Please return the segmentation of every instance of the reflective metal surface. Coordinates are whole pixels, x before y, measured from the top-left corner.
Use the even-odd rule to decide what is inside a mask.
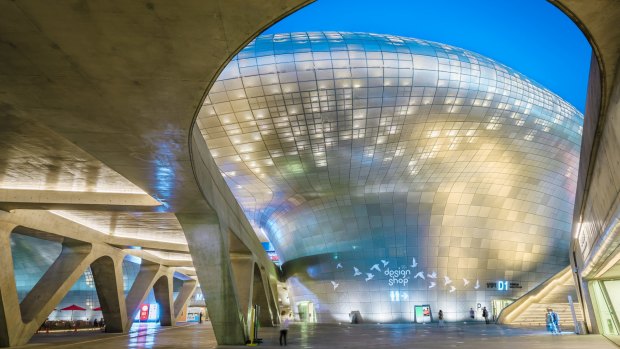
[[[260,36],[227,66],[209,93],[197,122],[219,168],[252,224],[269,238],[284,261],[294,301],[316,302],[318,321],[347,321],[350,310],[358,310],[372,321],[412,321],[414,303],[443,308],[448,320],[461,319],[478,302],[490,308],[492,298],[516,298],[566,266],[583,118],[576,109],[539,85],[506,66],[472,52],[442,44],[395,36],[352,33],[320,32]],[[508,290],[499,293],[497,281],[508,281]]]

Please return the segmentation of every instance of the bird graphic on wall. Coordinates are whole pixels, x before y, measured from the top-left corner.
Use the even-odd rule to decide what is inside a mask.
[[[382,263],[384,268],[389,264],[389,261],[381,260]]]
[[[374,274],[370,273],[366,273],[367,277],[365,280],[366,282],[374,278]]]
[[[434,270],[431,274],[427,274],[427,278],[428,277],[432,279],[436,279],[437,277],[437,275],[435,271]]]
[[[339,283],[334,282],[336,281],[331,281],[332,286],[333,284],[333,288],[335,291],[337,287],[338,289]]]
[[[465,278],[464,278],[462,279],[465,287],[466,286],[471,282],[467,279]]]
[[[456,289],[456,287],[454,286],[450,286],[450,291],[449,292],[451,293],[455,291]]]
[[[342,264],[340,263],[338,263],[336,267],[338,269],[343,268]]]
[[[418,278],[418,277],[422,279],[425,279],[424,272],[422,271],[418,272],[414,277],[414,279]]]
[[[436,285],[436,283],[434,282],[430,282],[429,290],[430,288],[434,288]]]
[[[476,280],[476,284],[474,288],[477,289],[481,288],[480,287],[479,280]]]
[[[445,286],[452,283],[452,281],[449,276],[444,276],[444,286]]]
[[[371,270],[376,270],[377,272],[381,272],[381,271],[378,264],[374,264],[370,269]]]
[[[412,268],[416,268],[418,264],[416,261],[415,257],[413,257],[412,260],[412,264],[409,266]]]
[[[362,275],[362,274],[357,267],[353,267],[354,271],[354,276],[357,276]]]

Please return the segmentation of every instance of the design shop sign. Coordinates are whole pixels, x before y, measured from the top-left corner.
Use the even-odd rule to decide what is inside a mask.
[[[408,284],[411,273],[411,271],[403,268],[399,269],[392,269],[388,268],[384,270],[384,274],[388,277],[387,281],[389,286],[395,286],[393,285],[401,286],[405,286]]]

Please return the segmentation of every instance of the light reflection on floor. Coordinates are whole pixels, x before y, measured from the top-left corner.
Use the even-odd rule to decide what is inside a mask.
[[[153,348],[155,341],[155,336],[161,326],[157,323],[134,323],[130,330],[128,347],[133,348]]]

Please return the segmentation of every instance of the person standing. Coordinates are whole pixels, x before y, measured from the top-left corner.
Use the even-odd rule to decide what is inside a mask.
[[[202,324],[203,322],[203,314],[202,310],[199,314],[199,323]]]
[[[282,314],[282,316],[280,324],[280,336],[279,338],[280,346],[285,345],[283,346],[287,346],[287,335],[290,322],[289,318],[290,317],[286,316],[286,311],[282,311],[281,316]]]
[[[483,307],[482,311],[482,315],[485,320],[485,323],[488,324],[489,324],[488,313],[488,309],[487,311],[486,307]]]
[[[469,313],[470,318],[472,321],[475,320],[475,312],[473,308],[474,307],[470,308]]]
[[[439,327],[443,327],[444,325],[444,315],[442,310],[440,309],[438,313],[439,325]]]

